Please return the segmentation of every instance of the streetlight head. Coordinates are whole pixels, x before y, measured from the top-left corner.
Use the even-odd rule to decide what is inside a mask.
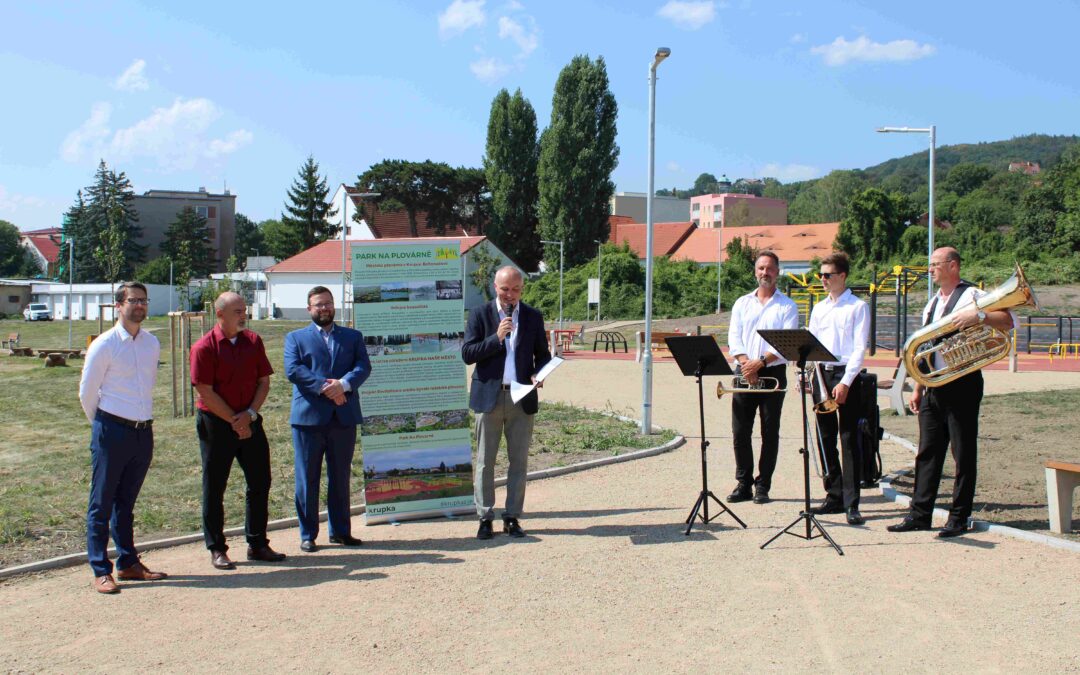
[[[656,51],[653,64],[655,68],[659,63],[670,56],[671,52],[670,48],[660,47]]]

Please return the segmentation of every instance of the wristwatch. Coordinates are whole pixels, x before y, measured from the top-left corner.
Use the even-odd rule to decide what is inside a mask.
[[[986,320],[987,316],[986,312],[980,309],[977,313],[977,317],[980,324],[984,324]]]
[[[259,413],[252,408],[248,408],[246,412],[250,415],[251,422],[256,422],[259,418]]]

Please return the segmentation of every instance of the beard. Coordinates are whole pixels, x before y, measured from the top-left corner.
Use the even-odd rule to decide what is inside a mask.
[[[312,317],[313,322],[320,327],[324,328],[330,325],[334,322],[335,314],[334,312],[316,312]]]

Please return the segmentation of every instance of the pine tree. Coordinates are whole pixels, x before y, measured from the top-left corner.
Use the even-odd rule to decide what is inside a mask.
[[[565,241],[566,268],[576,266],[590,259],[595,248],[594,240],[607,240],[609,232],[609,200],[614,191],[611,175],[616,165],[619,152],[616,142],[617,105],[609,86],[604,59],[600,57],[594,62],[587,56],[577,56],[560,72],[552,102],[551,123],[541,136],[538,169],[540,230],[543,239]],[[558,263],[558,248],[549,245],[545,251],[545,261]]]
[[[89,223],[88,210],[82,190],[78,190],[75,202],[64,215],[62,243],[60,253],[58,278],[63,282],[69,279],[69,261],[73,259],[69,248],[74,247],[73,255],[74,269],[71,277],[75,282],[80,283],[101,278],[100,271],[93,252],[98,245],[98,234]]]
[[[93,277],[87,277],[87,281],[102,280],[112,283],[125,278],[132,278],[136,264],[144,260],[146,247],[138,243],[142,231],[138,224],[138,215],[134,208],[134,195],[125,173],[112,171],[102,159],[95,174],[94,183],[86,188],[88,200],[85,204],[84,217],[79,228],[93,246],[85,250],[76,239],[76,252],[87,251],[96,263]]]
[[[329,224],[326,218],[336,216],[336,211],[328,201],[329,191],[325,178],[319,175],[319,166],[311,155],[298,172],[298,177],[288,191],[289,202],[285,205],[286,213],[282,214],[281,221],[287,228],[294,231],[302,245],[300,250],[304,250],[338,235],[340,227]]]
[[[484,167],[487,183],[491,191],[492,221],[485,232],[492,242],[526,270],[536,270],[542,254],[539,235],[537,231],[537,205],[538,197],[537,166],[539,158],[539,146],[537,140],[537,123],[534,109],[518,88],[512,97],[506,89],[502,89],[493,100],[489,117]]]
[[[161,253],[176,261],[180,259],[181,253],[190,257],[190,275],[196,277],[206,277],[215,269],[214,251],[211,241],[211,234],[206,218],[198,214],[192,206],[185,206],[177,215],[176,220],[171,223],[165,234],[165,239],[161,246]]]
[[[245,215],[237,213],[235,217],[235,226],[234,245],[232,255],[239,258],[241,270],[246,263],[246,257],[257,255],[261,252],[265,252],[263,234],[258,225]]]

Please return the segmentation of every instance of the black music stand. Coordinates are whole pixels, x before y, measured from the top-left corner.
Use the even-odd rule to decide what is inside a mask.
[[[757,333],[782,356],[789,361],[796,363],[799,368],[802,409],[802,436],[803,444],[799,451],[803,456],[805,507],[793,522],[759,547],[763,549],[785,533],[809,541],[819,536],[824,537],[839,555],[843,556],[843,550],[832,538],[810,510],[810,493],[809,450],[807,431],[809,421],[807,415],[806,390],[801,384],[808,381],[806,364],[808,360],[817,361],[834,362],[838,360],[807,329],[762,329]],[[805,522],[805,535],[791,530],[801,522]],[[812,532],[816,526],[819,534]]]
[[[701,438],[701,454],[702,488],[689,516],[686,520],[687,526],[685,534],[689,535],[695,522],[699,517],[704,525],[727,511],[744,529],[748,526],[707,487],[707,462],[706,451],[709,443],[705,435],[702,376],[707,375],[732,375],[733,373],[714,338],[710,336],[687,336],[685,337],[667,337],[665,341],[684,376],[693,376],[697,379]],[[721,510],[713,516],[709,517],[709,499],[714,500]]]

